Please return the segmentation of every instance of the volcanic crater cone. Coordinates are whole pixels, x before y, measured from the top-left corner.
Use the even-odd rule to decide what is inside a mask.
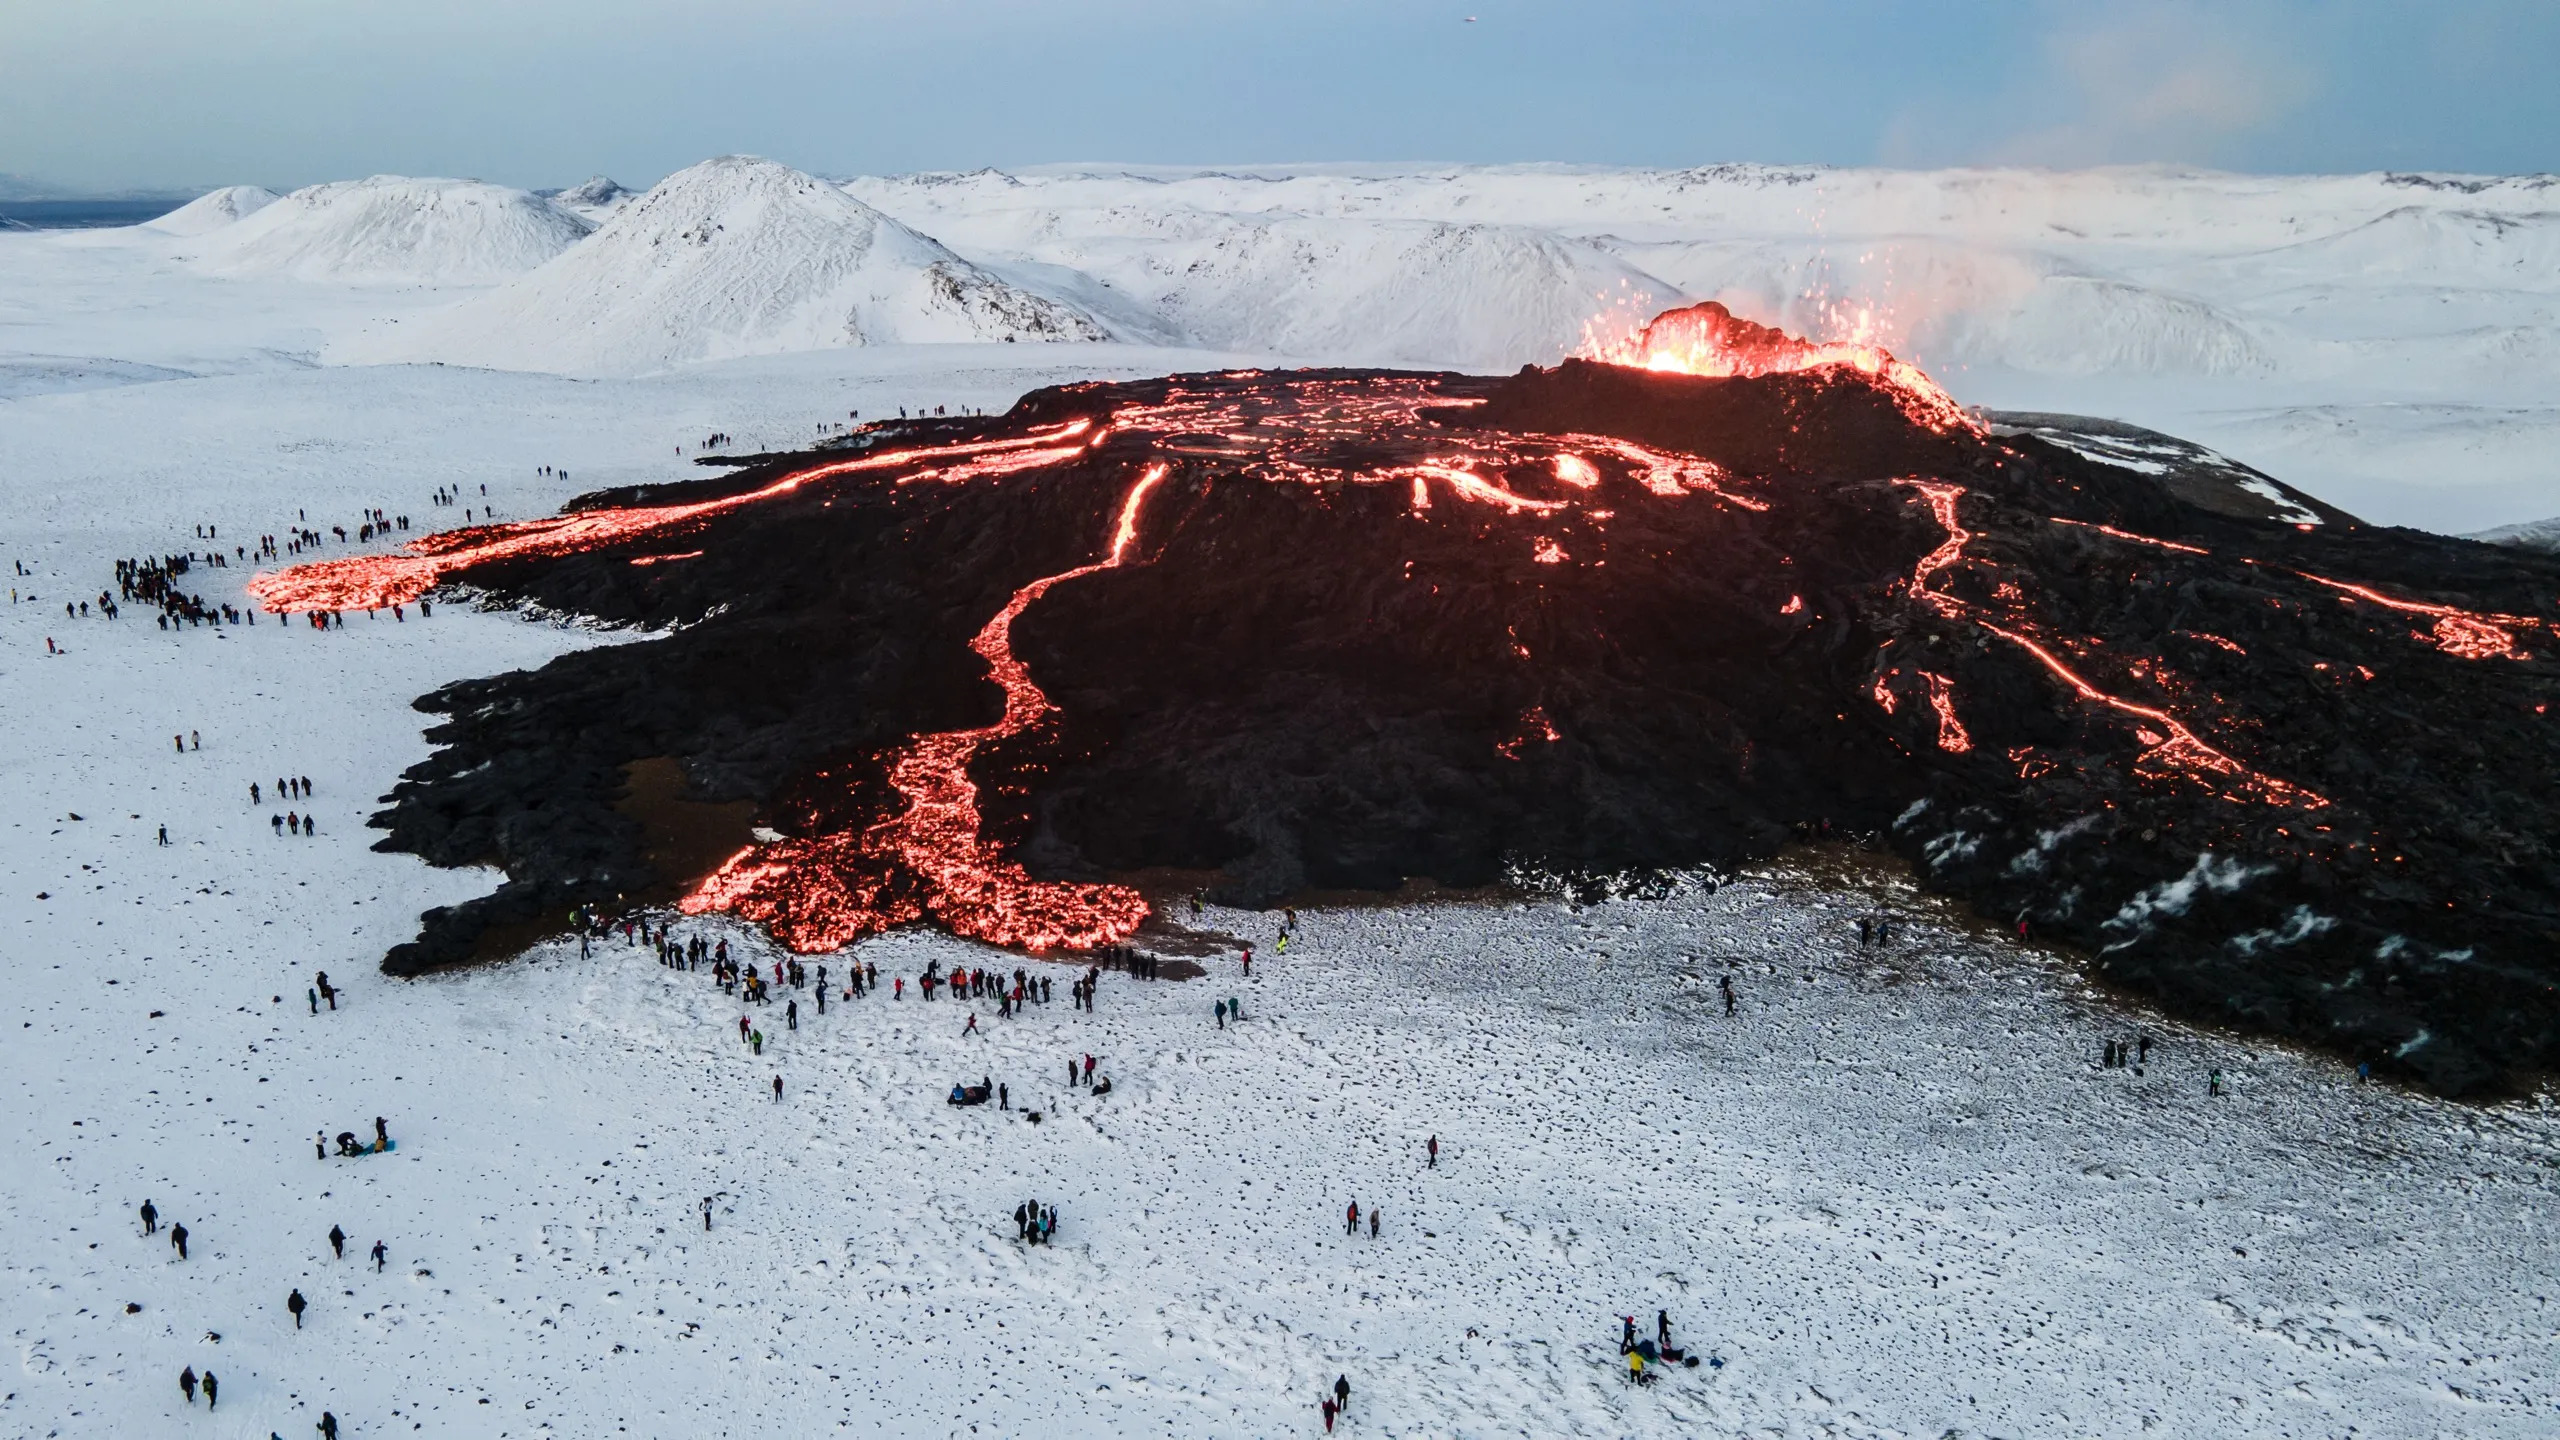
[[[1813,833],[1873,835],[1997,922],[2084,947],[2105,976],[2194,1015],[2321,1042],[2463,1093],[2560,1056],[2553,863],[2558,560],[2358,522],[2249,471],[2140,461],[2202,452],[2119,426],[2083,445],[2045,416],[2015,428],[1964,412],[1922,374],[1878,351],[1809,344],[1705,307],[1674,313],[1613,357],[1502,377],[1345,371],[1195,375],[1037,391],[1000,419],[876,424],[839,449],[766,458],[719,478],[588,497],[558,518],[433,535],[399,554],[325,562],[259,578],[271,609],[391,604],[444,584],[665,633],[426,696],[440,750],[399,783],[381,844],[446,865],[498,862],[510,877],[490,898],[433,913],[385,967],[406,974],[468,956],[485,928],[678,884],[687,910],[735,912],[806,951],[919,920],[998,943],[1076,949],[1125,938],[1147,906],[1109,877],[1159,866],[1221,871],[1225,899],[1267,905],[1302,889],[1729,870]],[[782,840],[746,846],[708,877],[653,875],[618,801],[633,761],[674,756],[702,800],[747,801]]]

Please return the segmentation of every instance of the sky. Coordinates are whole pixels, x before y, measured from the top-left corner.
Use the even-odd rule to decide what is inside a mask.
[[[1201,165],[1340,160],[1692,165],[1732,161],[1887,165],[2172,163],[2264,172],[2409,170],[2560,172],[2560,4],[2552,0],[1596,0],[336,0],[0,0],[0,172],[68,192],[297,184],[383,172],[462,175],[527,186],[564,185],[599,172],[638,186],[710,155],[747,151],[831,175],[1100,161]]]

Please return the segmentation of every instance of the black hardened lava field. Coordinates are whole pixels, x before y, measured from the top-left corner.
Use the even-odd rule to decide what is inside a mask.
[[[1113,943],[1146,917],[1145,901],[1110,877],[1159,866],[1219,871],[1229,901],[1270,905],[1303,889],[1492,882],[1523,870],[1579,878],[1744,865],[1810,833],[1873,834],[2000,925],[2085,949],[2100,973],[2188,1015],[2312,1040],[2463,1094],[2560,1058],[2560,786],[2560,560],[2371,525],[2162,435],[2055,416],[1976,416],[1888,355],[1803,344],[1703,308],[1666,317],[1635,364],[1574,361],[1505,378],[1346,371],[1213,374],[1040,390],[1000,418],[884,423],[815,453],[763,457],[722,477],[585,498],[560,518],[438,534],[408,549],[262,576],[259,594],[277,610],[389,605],[442,585],[651,633],[426,697],[439,750],[392,794],[383,847],[507,870],[494,897],[438,913],[385,963],[403,974],[468,955],[484,929],[681,882],[685,909],[737,913],[806,951],[914,920],[1037,950]],[[775,839],[744,847],[706,878],[654,875],[621,802],[630,764],[669,757],[703,801],[746,801]]]

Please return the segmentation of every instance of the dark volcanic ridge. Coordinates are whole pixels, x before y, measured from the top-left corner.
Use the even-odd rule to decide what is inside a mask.
[[[1223,901],[1266,906],[1305,889],[1485,884],[1522,871],[1581,877],[1734,870],[1818,828],[1883,836],[1933,887],[2039,938],[2084,947],[2103,976],[2188,1015],[2312,1041],[2461,1094],[2560,1058],[2553,817],[2560,560],[2365,524],[2168,438],[2043,415],[1979,423],[1856,364],[1712,378],[1577,361],[1505,378],[1330,371],[1187,376],[1041,390],[998,419],[874,426],[858,448],[776,458],[729,475],[581,501],[565,518],[429,538],[409,557],[367,557],[261,578],[275,608],[384,603],[438,583],[662,633],[425,696],[439,750],[396,786],[381,847],[507,871],[494,896],[433,913],[385,967],[406,974],[467,956],[484,929],[662,887],[620,802],[631,762],[673,756],[700,802],[745,802],[785,841],[749,847],[685,900],[753,919],[806,950],[919,919],[990,939],[1075,949],[1127,935],[1145,906],[1105,877],[1159,868],[1217,871]]]

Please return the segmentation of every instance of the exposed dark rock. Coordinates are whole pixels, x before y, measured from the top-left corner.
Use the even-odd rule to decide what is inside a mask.
[[[1330,407],[1415,379],[1365,375],[1205,377],[1039,391],[1005,417],[895,433],[899,442],[993,436],[1183,399],[1208,407],[1196,430],[1126,425],[1076,461],[956,484],[849,476],[595,552],[488,563],[462,576],[487,596],[669,631],[427,696],[439,749],[396,788],[383,844],[444,864],[499,862],[511,878],[493,898],[436,913],[385,965],[401,974],[468,955],[483,926],[661,887],[618,800],[630,761],[676,756],[700,800],[759,802],[758,822],[795,836],[858,828],[897,806],[880,758],[914,734],[990,724],[1002,700],[968,641],[1026,582],[1095,561],[1140,466],[1172,467],[1140,515],[1133,563],[1059,584],[1016,622],[1011,642],[1058,712],[977,756],[986,828],[1039,876],[1086,879],[1156,867],[1219,870],[1225,899],[1265,905],[1304,889],[1487,884],[1515,866],[1582,875],[1742,865],[1817,831],[1884,834],[1931,885],[2039,938],[2084,946],[2105,976],[2194,1016],[2322,1043],[2459,1094],[2560,1059],[2560,888],[2552,849],[2560,806],[2560,634],[2541,622],[2560,595],[2560,559],[2361,523],[2289,491],[2253,514],[2236,477],[2143,440],[2107,461],[2106,432],[2040,415],[1984,433],[1929,428],[1849,370],[1718,381],[1577,363],[1509,378],[1430,377],[1440,409],[1319,422]],[[1627,456],[1585,445],[1598,482],[1573,490],[1550,462],[1567,434],[1605,435],[1715,459],[1730,476],[1656,494]],[[2531,659],[2447,654],[2438,617],[2392,609],[2307,578],[2313,574],[2460,611]],[[1473,436],[1478,473],[1553,514],[1377,478],[1461,450]],[[648,503],[742,494],[840,449],[647,492]],[[1948,565],[1939,510],[1910,477],[1963,488],[1947,502],[1970,538]],[[2120,705],[2075,690],[2056,663]]]

